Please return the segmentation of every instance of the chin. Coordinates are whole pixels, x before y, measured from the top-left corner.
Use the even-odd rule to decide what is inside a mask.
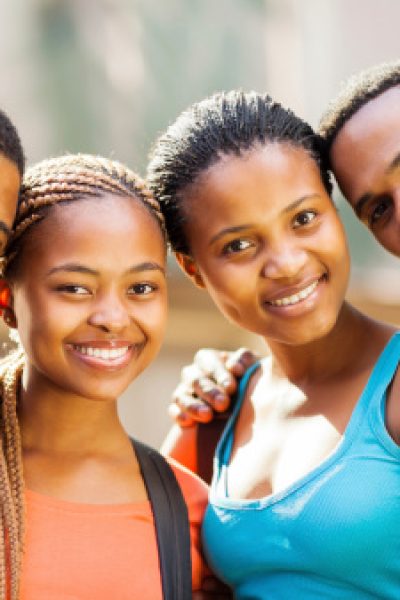
[[[304,324],[300,327],[294,328],[290,331],[286,330],[282,336],[282,332],[276,332],[272,335],[266,335],[265,338],[283,344],[294,346],[301,346],[311,344],[318,341],[327,336],[328,336],[333,329],[336,322],[336,316],[335,319],[328,320],[323,320],[317,323],[313,322],[306,326]]]

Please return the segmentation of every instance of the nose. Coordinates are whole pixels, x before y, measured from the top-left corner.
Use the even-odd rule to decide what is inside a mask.
[[[263,277],[271,279],[291,279],[297,276],[303,269],[307,260],[307,252],[297,244],[279,242],[273,246],[269,246],[266,250],[265,258],[262,270]]]
[[[119,333],[129,326],[130,322],[130,315],[128,310],[123,301],[117,296],[117,295],[111,294],[98,301],[93,309],[88,319],[89,324],[108,333]]]

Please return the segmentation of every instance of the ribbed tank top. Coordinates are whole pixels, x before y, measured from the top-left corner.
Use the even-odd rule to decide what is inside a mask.
[[[253,366],[242,379],[238,393],[238,401],[216,451],[214,476],[211,488],[210,501],[203,524],[203,540],[205,552],[210,565],[220,578],[234,588],[236,600],[373,600],[400,600],[400,448],[390,436],[385,426],[386,393],[400,360],[400,333],[391,338],[376,363],[365,388],[354,409],[340,443],[332,454],[317,467],[284,490],[257,500],[236,500],[229,497],[226,484],[227,467],[232,449],[234,427],[250,377],[257,365]]]

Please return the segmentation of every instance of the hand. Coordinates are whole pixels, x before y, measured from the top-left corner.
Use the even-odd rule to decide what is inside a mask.
[[[258,358],[250,350],[242,348],[234,352],[228,352],[211,349],[202,349],[197,352],[191,365],[183,368],[181,375],[181,382],[174,391],[169,409],[170,414],[175,421],[183,427],[191,426],[196,422],[205,423],[213,420],[215,413],[223,413],[230,407],[231,397],[236,392],[238,380],[244,373]]]

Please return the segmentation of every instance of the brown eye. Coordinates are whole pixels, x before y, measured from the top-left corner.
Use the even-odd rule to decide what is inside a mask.
[[[155,291],[157,288],[157,286],[153,284],[147,283],[139,283],[133,285],[129,288],[130,292],[130,294],[135,295],[148,295]]]
[[[246,250],[252,246],[252,244],[249,240],[241,239],[237,239],[230,242],[223,247],[223,254],[232,254],[241,252],[245,250]]]
[[[296,228],[298,227],[302,227],[307,225],[310,223],[316,218],[317,214],[315,211],[311,210],[306,210],[308,211],[303,211],[296,216],[293,222],[293,226]]]
[[[65,284],[57,287],[57,290],[64,293],[72,295],[76,295],[81,296],[90,294],[90,291],[85,287],[81,285],[73,284]]]
[[[386,215],[391,206],[392,202],[391,197],[384,197],[375,203],[372,208],[369,215],[368,220],[368,226],[372,228],[375,225]]]

